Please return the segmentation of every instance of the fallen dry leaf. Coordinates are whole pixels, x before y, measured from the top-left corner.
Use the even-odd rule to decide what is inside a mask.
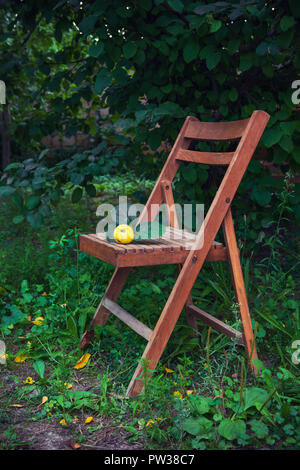
[[[70,447],[74,450],[76,450],[80,448],[81,447],[80,444],[77,443],[72,440],[70,440],[69,445],[70,443]]]

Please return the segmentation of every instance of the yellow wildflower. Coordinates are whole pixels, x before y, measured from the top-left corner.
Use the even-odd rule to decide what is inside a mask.
[[[31,378],[33,377],[28,376],[30,377],[27,377],[25,381],[24,382],[24,383],[29,384],[33,384],[36,382]]]
[[[67,426],[66,420],[64,419],[63,419],[59,421],[59,425],[60,424],[63,426]]]
[[[73,385],[69,383],[65,382],[64,385],[65,388],[70,389],[74,386]]]
[[[181,393],[178,391],[176,391],[172,394],[176,397],[182,399],[183,398]]]
[[[80,369],[84,368],[87,364],[91,356],[89,353],[85,353],[79,360],[76,364],[75,363],[74,369]]]
[[[28,355],[26,354],[19,354],[21,355],[17,355],[14,360],[14,362],[19,363],[23,362],[27,359]]]
[[[40,295],[43,296],[47,296],[47,294],[48,293],[44,292]]]
[[[168,373],[174,373],[174,370],[167,368],[165,368],[165,371]]]
[[[153,423],[154,425],[155,421],[152,419],[151,419],[146,423],[146,427],[151,427]]]
[[[193,394],[193,390],[187,390],[186,393],[188,395]]]
[[[85,423],[86,424],[92,423],[91,422],[95,419],[91,416],[90,416],[86,418]]]
[[[44,318],[42,317],[37,317],[36,319],[32,321],[32,323],[38,326],[41,326],[44,320]]]

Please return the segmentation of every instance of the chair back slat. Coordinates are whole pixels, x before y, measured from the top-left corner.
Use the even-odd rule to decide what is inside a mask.
[[[249,118],[244,120],[228,122],[203,122],[196,120],[190,120],[184,133],[184,137],[188,139],[209,140],[217,141],[230,140],[236,140],[241,138],[244,132],[249,121]]]
[[[198,163],[206,164],[211,165],[229,165],[233,156],[234,156],[234,152],[224,152],[220,153],[210,152],[204,152],[181,149],[176,153],[176,160]]]

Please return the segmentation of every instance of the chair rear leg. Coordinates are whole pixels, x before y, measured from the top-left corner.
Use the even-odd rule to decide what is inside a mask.
[[[131,268],[123,267],[125,268],[120,268],[116,267],[110,282],[103,297],[100,302],[97,309],[93,319],[88,330],[83,333],[80,343],[80,348],[83,349],[87,348],[91,341],[94,335],[94,327],[97,325],[103,325],[106,323],[110,313],[103,305],[104,298],[108,298],[111,300],[116,301],[126,281],[129,274]]]
[[[255,375],[258,373],[258,368],[252,363],[252,359],[258,358],[256,349],[251,321],[245,287],[240,261],[239,252],[237,245],[231,210],[229,209],[223,221],[223,229],[225,241],[228,251],[229,261],[236,298],[239,305],[240,316],[242,323],[244,344],[250,364],[252,370]]]

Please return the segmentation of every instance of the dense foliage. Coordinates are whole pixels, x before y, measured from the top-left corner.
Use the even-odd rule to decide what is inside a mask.
[[[85,186],[90,195],[94,194],[91,184],[95,178],[115,169],[134,168],[138,173],[157,174],[161,164],[160,145],[162,141],[173,141],[186,115],[194,115],[203,120],[231,120],[249,117],[254,109],[262,109],[272,115],[261,142],[266,151],[262,156],[285,170],[289,167],[297,172],[300,168],[299,123],[292,99],[292,84],[297,78],[298,66],[296,26],[299,15],[299,4],[296,0],[282,1],[257,0],[224,2],[197,2],[180,0],[131,2],[116,0],[110,2],[66,0],[57,2],[54,7],[42,1],[2,2],[1,18],[2,32],[0,77],[5,80],[12,121],[10,128],[14,160],[22,161],[33,144],[38,148],[42,136],[57,132],[69,136],[80,130],[93,135],[97,144],[102,143],[97,154],[87,152],[75,156],[65,173],[66,160],[57,167],[49,158],[34,159],[7,168],[2,180],[1,195],[17,193],[20,221],[25,217],[37,226],[60,194],[62,184],[69,180],[75,187],[74,200],[78,200]],[[281,189],[283,183],[269,176],[258,162],[254,163],[241,191],[250,195],[253,207],[269,205],[273,193]],[[188,199],[202,200],[210,186],[209,171],[191,166],[184,170],[180,192],[189,189]],[[109,126],[105,127],[95,111],[101,107],[109,107],[111,118]],[[298,188],[292,204],[294,215],[300,218]],[[86,102],[92,114],[84,115]],[[191,187],[196,180],[202,184]],[[144,153],[150,147],[153,153]]]

